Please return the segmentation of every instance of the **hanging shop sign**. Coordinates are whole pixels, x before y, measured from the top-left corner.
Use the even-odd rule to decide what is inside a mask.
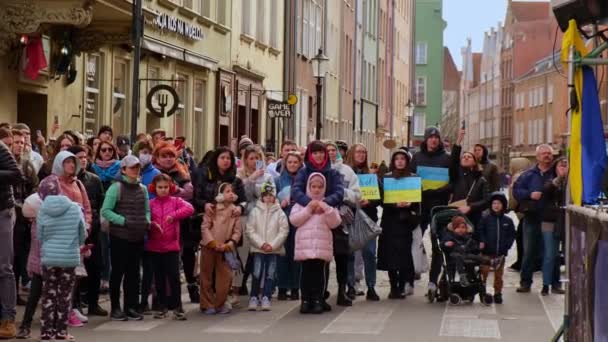
[[[151,88],[146,97],[146,105],[148,110],[154,115],[160,118],[171,116],[178,109],[179,103],[179,97],[175,89],[169,85],[161,84]]]
[[[154,20],[154,25],[163,30],[168,30],[176,33],[192,40],[198,41],[203,39],[202,27],[197,26],[193,25],[178,18],[168,15],[164,13],[159,13],[157,17]]]
[[[286,102],[282,102],[268,99],[267,104],[267,113],[269,118],[291,118],[292,114],[290,104]]]

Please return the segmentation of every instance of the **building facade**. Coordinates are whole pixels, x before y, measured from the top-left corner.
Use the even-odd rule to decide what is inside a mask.
[[[444,60],[443,53],[443,32],[446,27],[446,23],[442,17],[442,0],[416,0],[415,21],[415,53],[416,73],[414,82],[415,86],[415,108],[413,124],[413,135],[415,144],[420,144],[426,126],[439,125],[441,119],[443,78],[443,64]]]
[[[354,143],[355,136],[354,132],[355,98],[356,68],[357,52],[355,44],[356,26],[356,16],[357,2],[354,0],[341,0],[341,19],[340,60],[340,74],[339,78],[340,88],[340,104],[339,113],[338,136],[350,144]]]
[[[500,62],[502,42],[502,24],[498,23],[497,27],[485,32],[480,70],[480,104],[479,131],[480,143],[487,147],[490,153],[490,158],[494,158],[501,153],[500,143],[501,103],[501,75]]]
[[[442,115],[440,127],[444,140],[450,143],[456,142],[458,132],[461,127],[460,112],[460,90],[461,80],[460,73],[457,68],[453,59],[451,53],[446,46],[444,49],[444,71],[443,90],[442,111]]]
[[[358,131],[359,137],[358,141],[366,145],[370,153],[370,160],[376,160],[381,151],[383,139],[376,137],[376,130],[378,123],[378,33],[379,26],[378,22],[379,0],[362,0],[362,19],[363,23],[362,30],[361,82],[361,111],[359,114],[359,120]]]

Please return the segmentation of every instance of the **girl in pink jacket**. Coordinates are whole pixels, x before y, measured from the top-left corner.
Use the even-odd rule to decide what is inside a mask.
[[[150,201],[151,221],[152,221],[146,250],[150,255],[158,298],[161,309],[154,315],[154,319],[164,319],[167,315],[168,309],[173,310],[175,320],[186,320],[181,301],[181,291],[179,265],[180,253],[180,221],[189,217],[195,212],[192,205],[180,197],[171,196],[175,191],[176,186],[168,175],[161,173],[155,177],[149,187],[149,192],[157,196]],[[168,282],[170,289],[170,295],[166,296],[166,286]]]
[[[290,217],[291,223],[297,227],[295,238],[295,261],[302,261],[301,282],[301,304],[300,313],[305,314],[311,313],[318,314],[324,313],[323,298],[325,290],[325,264],[333,259],[333,240],[331,230],[341,225],[341,219],[337,210],[327,205],[323,200],[326,187],[326,178],[320,173],[313,173],[308,177],[307,188],[307,194],[312,200],[305,208],[296,203],[291,212]]]

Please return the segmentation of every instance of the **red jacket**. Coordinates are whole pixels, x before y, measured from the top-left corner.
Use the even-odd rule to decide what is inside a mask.
[[[153,224],[150,229],[148,241],[146,247],[146,251],[161,253],[180,251],[180,221],[191,216],[194,212],[192,205],[180,197],[167,196],[162,198],[157,197],[150,201],[151,220]],[[173,222],[170,224],[166,222],[167,217],[173,217]],[[158,224],[162,229],[162,231],[158,229],[154,223]]]

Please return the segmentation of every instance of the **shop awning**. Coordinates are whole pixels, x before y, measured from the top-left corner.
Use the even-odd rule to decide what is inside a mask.
[[[212,71],[217,71],[219,61],[183,48],[149,37],[144,37],[142,48],[181,61],[206,68]]]

